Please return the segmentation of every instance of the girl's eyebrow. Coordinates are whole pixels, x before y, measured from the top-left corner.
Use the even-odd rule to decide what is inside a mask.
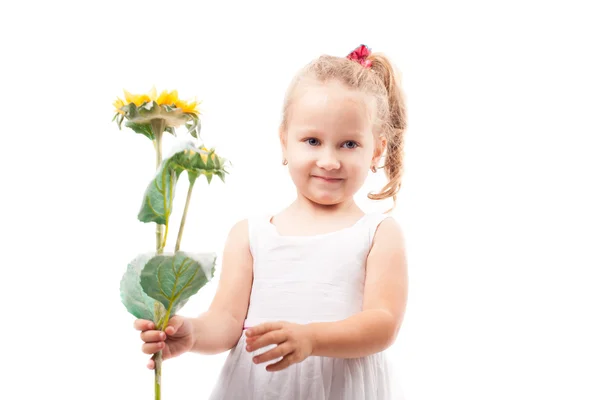
[[[308,127],[303,127],[296,129],[296,131],[301,134],[321,134],[323,133],[319,130],[314,128]]]
[[[298,134],[303,135],[323,135],[323,132],[315,128],[307,127],[296,128],[295,130]],[[360,138],[364,136],[364,132],[360,131],[356,130],[358,131],[347,131],[342,135],[346,138],[354,139],[352,138]]]

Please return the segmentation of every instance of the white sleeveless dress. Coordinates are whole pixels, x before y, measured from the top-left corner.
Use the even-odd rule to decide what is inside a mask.
[[[281,236],[270,222],[270,216],[248,219],[250,248],[254,261],[254,277],[249,306],[244,328],[248,328],[264,322],[281,320],[301,324],[342,320],[360,312],[362,308],[366,261],[377,227],[388,215],[380,213],[372,213],[364,216],[351,227],[330,233],[311,236]],[[211,396],[211,400],[382,400],[402,398],[399,394],[392,394],[389,366],[384,352],[360,358],[349,359],[312,356],[281,371],[271,372],[265,370],[266,366],[280,360],[278,359],[257,365],[252,362],[252,357],[265,352],[277,346],[271,345],[250,353],[246,349],[246,335],[242,334],[236,346],[229,353]]]

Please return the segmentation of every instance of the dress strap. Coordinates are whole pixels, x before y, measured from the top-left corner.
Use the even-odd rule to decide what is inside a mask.
[[[385,213],[377,212],[378,213],[373,213],[369,215],[366,222],[369,232],[369,249],[373,243],[374,237],[379,226],[385,219],[390,218],[394,218],[390,215]]]
[[[258,246],[258,239],[260,236],[260,230],[262,229],[264,222],[264,216],[260,215],[255,215],[248,217],[247,222],[248,226],[249,246],[251,254],[256,258]]]
[[[256,262],[260,249],[264,247],[264,242],[266,237],[265,233],[270,229],[270,223],[271,215],[264,213],[259,213],[251,215],[247,218],[248,223],[248,227],[249,243],[250,251]]]

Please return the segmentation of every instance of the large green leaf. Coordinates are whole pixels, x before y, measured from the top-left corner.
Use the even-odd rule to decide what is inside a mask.
[[[128,121],[125,124],[126,127],[128,127],[134,131],[134,132],[142,134],[152,140],[155,138],[153,131],[152,133],[152,128],[150,124],[140,124]]]
[[[137,318],[149,320],[153,321],[157,324],[162,317],[166,314],[166,310],[161,302],[157,301],[146,294],[142,288],[140,280],[141,276],[141,272],[146,264],[155,254],[153,253],[147,253],[138,256],[129,263],[120,283],[120,293],[122,302],[130,313]]]
[[[141,273],[141,285],[146,294],[160,302],[166,309],[166,319],[175,314],[187,301],[193,295],[209,281],[214,276],[216,256],[212,253],[196,255],[179,251],[173,254],[167,255],[162,254],[155,256],[147,262]]]
[[[172,167],[170,160],[164,160],[155,177],[148,186],[145,192],[142,206],[138,214],[138,219],[143,222],[155,222],[159,224],[165,225],[170,217],[172,211],[175,188],[180,172]]]

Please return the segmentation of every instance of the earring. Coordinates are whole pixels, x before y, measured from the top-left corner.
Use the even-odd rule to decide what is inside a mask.
[[[377,171],[376,167],[373,165],[371,167],[371,171],[374,173],[378,172]]]
[[[284,158],[282,163],[283,165],[287,165],[288,163],[288,161]]]

